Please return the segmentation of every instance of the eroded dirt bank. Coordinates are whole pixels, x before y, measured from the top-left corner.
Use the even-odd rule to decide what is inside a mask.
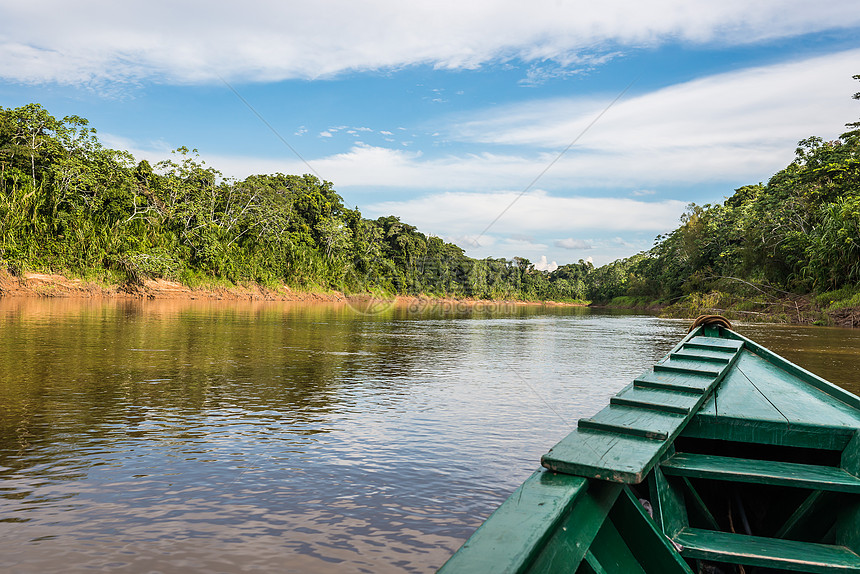
[[[0,296],[7,297],[105,298],[120,299],[164,299],[244,301],[336,302],[348,302],[371,306],[384,302],[369,295],[348,295],[335,291],[318,292],[294,290],[284,286],[273,289],[254,284],[225,287],[192,288],[180,283],[160,279],[154,280],[148,279],[137,285],[107,285],[97,282],[68,277],[60,274],[26,273],[19,277],[2,271],[0,275]],[[497,301],[477,299],[410,297],[398,296],[383,303],[412,306],[421,309],[440,305],[451,308],[483,306],[489,307],[503,304],[509,306],[532,305],[568,306],[582,306],[578,304],[536,301],[517,301],[513,300]]]

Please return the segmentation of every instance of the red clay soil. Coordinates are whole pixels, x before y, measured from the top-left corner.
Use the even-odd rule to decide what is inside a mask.
[[[255,301],[345,301],[344,294],[335,292],[321,293],[293,291],[286,286],[273,290],[255,284],[234,286],[229,288],[191,288],[178,283],[161,279],[155,280],[145,279],[142,284],[106,285],[56,274],[34,273],[26,273],[19,277],[0,271],[0,297],[55,297],[100,298],[163,299],[250,300]]]
[[[536,301],[497,301],[474,299],[407,297],[398,296],[387,302],[368,295],[345,295],[338,291],[322,292],[312,292],[293,290],[286,286],[273,289],[254,284],[232,286],[228,288],[215,287],[201,288],[191,288],[182,284],[162,279],[155,280],[147,279],[141,284],[109,285],[68,277],[58,274],[36,273],[25,273],[20,277],[12,275],[5,271],[0,271],[0,297],[99,298],[124,299],[175,299],[196,300],[323,302],[349,302],[361,305],[410,306],[418,310],[441,307],[453,311],[463,308],[533,305],[572,306],[577,304]]]

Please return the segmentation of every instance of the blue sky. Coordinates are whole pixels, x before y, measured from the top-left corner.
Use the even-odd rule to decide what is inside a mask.
[[[676,227],[686,204],[719,202],[739,186],[765,180],[792,160],[797,140],[813,135],[833,139],[860,116],[860,105],[849,97],[860,88],[850,76],[860,73],[860,9],[855,0],[814,3],[796,1],[684,0],[576,2],[450,1],[423,2],[325,0],[312,2],[250,0],[232,5],[179,2],[40,1],[27,3],[0,0],[0,107],[14,107],[38,101],[56,116],[75,114],[88,118],[107,147],[130,150],[138,159],[162,160],[180,145],[198,149],[203,160],[229,177],[241,178],[254,173],[316,173],[333,184],[349,206],[358,206],[366,217],[394,214],[425,232],[455,242],[474,257],[525,257],[542,266],[591,258],[598,265],[650,248],[656,235]],[[261,122],[236,92],[269,124]]]

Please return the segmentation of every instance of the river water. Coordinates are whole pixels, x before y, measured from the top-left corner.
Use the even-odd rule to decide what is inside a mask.
[[[601,409],[616,392],[663,355],[685,334],[689,322],[571,307],[398,308],[357,311],[343,304],[320,304],[0,299],[0,571],[17,573],[86,572],[430,572],[441,565],[495,507],[539,465],[540,456],[574,427],[576,419]],[[737,330],[808,369],[856,393],[860,388],[860,330],[740,325]]]

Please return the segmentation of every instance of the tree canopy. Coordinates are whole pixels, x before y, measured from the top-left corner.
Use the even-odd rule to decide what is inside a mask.
[[[54,118],[38,103],[12,109],[0,108],[0,263],[17,274],[27,269],[67,271],[84,275],[107,273],[122,281],[139,282],[146,278],[166,278],[192,283],[209,279],[334,289],[350,292],[382,291],[391,294],[415,294],[540,300],[605,301],[623,295],[667,301],[729,281],[768,286],[795,293],[821,292],[860,284],[860,121],[845,124],[850,129],[831,142],[812,136],[798,142],[794,161],[764,183],[742,186],[721,204],[689,205],[677,229],[657,238],[652,249],[598,268],[581,260],[549,272],[537,270],[527,259],[473,259],[456,245],[424,233],[393,215],[371,220],[345,205],[331,183],[310,175],[258,174],[236,182],[201,161],[195,150],[181,147],[168,159],[151,166],[146,160],[138,162],[127,152],[104,148],[86,119],[76,116]]]

